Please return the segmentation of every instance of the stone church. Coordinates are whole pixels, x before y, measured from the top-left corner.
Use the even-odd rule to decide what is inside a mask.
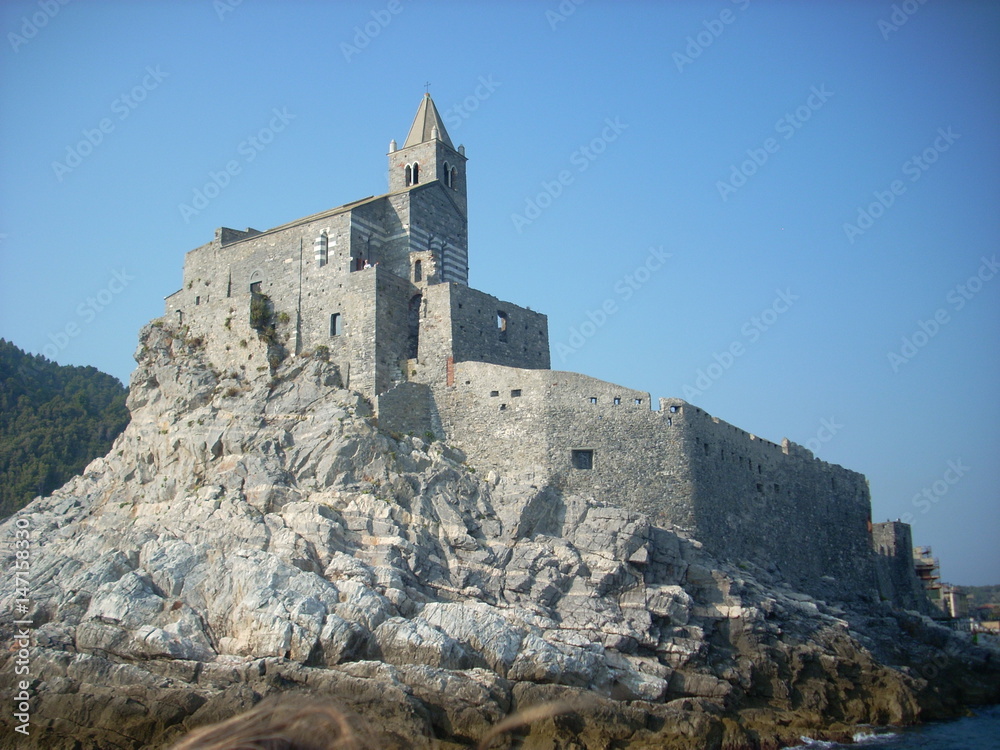
[[[202,340],[216,368],[250,377],[268,375],[281,357],[327,356],[340,367],[344,386],[368,397],[383,429],[443,439],[466,454],[468,466],[500,475],[529,474],[557,500],[568,494],[582,494],[642,512],[687,532],[723,558],[773,567],[803,589],[822,595],[874,595],[878,584],[867,479],[859,473],[816,459],[810,451],[785,439],[779,444],[743,431],[682,400],[668,397],[653,404],[649,394],[578,374],[550,370],[547,316],[468,287],[467,157],[464,146],[455,147],[429,94],[424,96],[401,148],[394,139],[388,151],[388,191],[263,231],[219,228],[210,242],[186,254],[182,289],[166,298],[165,321]]]

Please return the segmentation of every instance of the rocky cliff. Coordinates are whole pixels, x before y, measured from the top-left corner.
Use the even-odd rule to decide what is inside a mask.
[[[707,557],[697,541],[653,525],[642,516],[534,483],[532,476],[481,476],[460,451],[426,437],[381,432],[365,400],[342,388],[337,366],[319,357],[297,357],[276,371],[217,373],[205,362],[198,342],[156,324],[144,328],[129,397],[132,421],[107,455],[50,497],[40,498],[0,527],[7,574],[0,585],[3,691],[0,737],[6,748],[163,748],[190,728],[229,716],[278,691],[331,696],[362,714],[387,747],[470,747],[504,716],[542,704],[570,701],[576,711],[543,719],[502,739],[499,744],[544,748],[701,748],[776,747],[802,736],[841,736],[859,724],[901,723],[953,714],[966,702],[998,701],[998,657],[913,613],[896,613],[877,603],[849,610],[796,593],[764,569],[723,565]],[[28,681],[29,736],[18,734],[11,712],[21,680]],[[15,539],[26,539],[27,593],[16,575]],[[21,625],[10,623],[26,592],[30,600]]]

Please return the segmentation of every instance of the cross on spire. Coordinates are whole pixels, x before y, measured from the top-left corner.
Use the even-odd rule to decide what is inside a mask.
[[[431,84],[430,82],[427,82],[424,84],[425,88],[425,94],[428,95],[429,95],[429,88]]]

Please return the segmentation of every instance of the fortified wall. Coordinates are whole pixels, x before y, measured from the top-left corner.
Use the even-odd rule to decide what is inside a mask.
[[[888,521],[873,524],[873,545],[875,556],[877,580],[880,598],[886,601],[891,601],[904,608],[916,610],[931,615],[933,608],[922,583],[916,573],[913,560],[913,545],[910,525],[899,521]]]
[[[785,440],[779,445],[734,427],[679,399],[661,399],[654,410],[650,395],[575,373],[551,371],[546,316],[468,287],[466,160],[464,147],[454,148],[429,96],[424,97],[402,149],[389,144],[389,193],[348,204],[265,231],[220,229],[211,242],[186,254],[183,287],[166,299],[165,316],[202,341],[216,368],[250,377],[268,374],[282,358],[320,353],[338,363],[345,385],[369,398],[384,429],[443,438],[466,452],[470,466],[506,474],[530,472],[557,497],[576,493],[640,511],[691,534],[721,558],[775,568],[802,589],[821,596],[882,595],[901,602],[913,602],[901,571],[889,566],[875,570],[868,485],[863,475],[816,459],[807,449]],[[896,550],[879,558],[898,559],[902,532],[878,531],[880,546]]]
[[[453,385],[432,390],[435,410],[447,437],[466,450],[475,467],[516,474],[530,468],[559,492],[584,494],[644,513],[688,532],[714,553],[729,560],[778,567],[788,580],[815,592],[873,592],[869,489],[864,475],[816,459],[808,449],[785,440],[780,445],[741,430],[680,399],[659,399],[659,410],[652,410],[650,395],[575,373],[503,367],[476,362],[455,363]]]

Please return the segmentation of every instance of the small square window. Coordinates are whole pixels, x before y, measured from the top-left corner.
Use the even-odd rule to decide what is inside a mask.
[[[593,469],[594,451],[591,449],[574,449],[571,453],[571,459],[573,468],[584,470],[589,470]]]
[[[498,397],[500,392],[495,390],[490,392],[490,397]]]
[[[640,398],[635,398],[634,401],[635,405],[641,405],[642,403],[642,399]]]
[[[613,401],[613,405],[617,405],[616,406],[621,404],[621,398],[619,397],[614,397]]]
[[[589,400],[591,404],[596,404],[599,402],[598,401],[597,397],[590,397]]]

